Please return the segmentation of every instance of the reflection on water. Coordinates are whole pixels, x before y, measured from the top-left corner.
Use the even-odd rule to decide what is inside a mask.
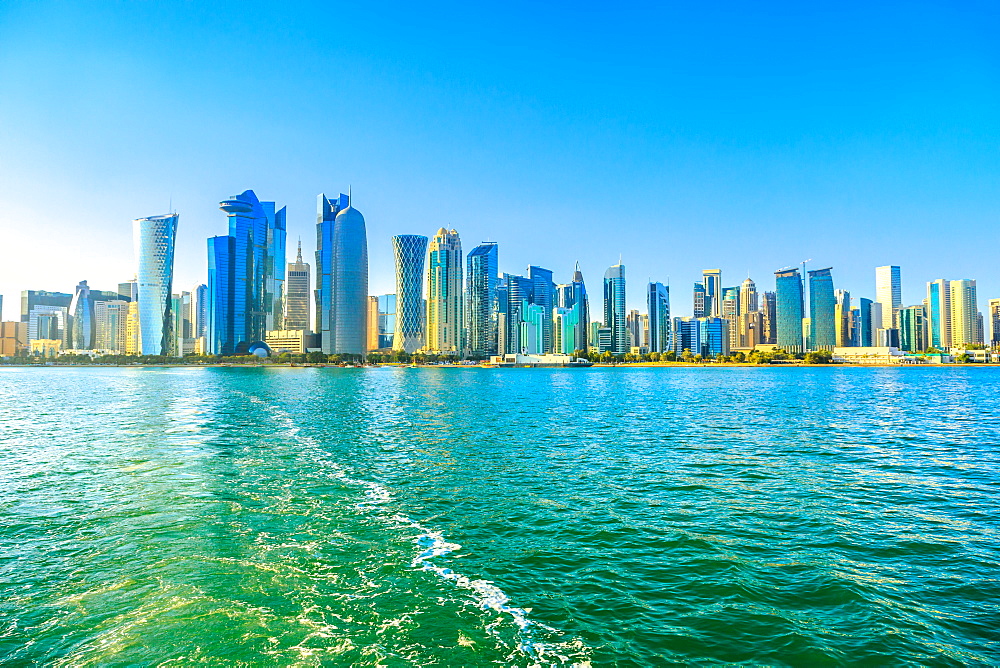
[[[454,665],[725,663],[996,663],[1000,658],[995,632],[1000,586],[1000,528],[996,508],[1000,400],[994,369],[685,369],[493,370],[475,369],[52,369],[0,369],[0,662],[75,665],[216,663]]]

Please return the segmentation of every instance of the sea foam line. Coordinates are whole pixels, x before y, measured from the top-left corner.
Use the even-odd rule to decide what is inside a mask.
[[[560,644],[586,655],[586,659],[576,660],[558,653],[555,645],[538,641],[532,637],[533,627],[562,635],[558,629],[529,619],[530,609],[510,605],[510,598],[501,588],[488,580],[471,578],[434,563],[435,559],[445,557],[461,549],[461,545],[446,540],[442,532],[429,529],[404,514],[380,512],[383,520],[396,525],[415,529],[417,534],[412,541],[419,551],[411,562],[411,568],[432,573],[476,595],[475,605],[483,610],[491,610],[501,615],[508,615],[523,635],[516,649],[538,661],[567,663],[584,668],[590,668],[589,649],[578,639],[570,643]],[[356,504],[358,508],[382,508],[397,501],[388,487],[376,482],[352,477],[341,464],[322,458],[332,476],[347,484],[364,488],[369,502]],[[286,436],[318,450],[319,444],[315,438],[302,435],[288,413],[254,396],[240,392],[252,402],[258,404],[286,427]],[[499,636],[494,623],[486,627],[493,636]]]

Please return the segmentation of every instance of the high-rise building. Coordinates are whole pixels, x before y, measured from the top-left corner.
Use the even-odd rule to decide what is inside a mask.
[[[340,197],[330,200],[323,194],[318,195],[316,261],[315,314],[316,323],[314,330],[320,339],[322,352],[329,354],[333,352],[334,333],[333,329],[334,297],[334,236],[336,216],[349,206],[349,196],[341,192]]]
[[[137,301],[138,295],[138,288],[137,281],[134,277],[132,280],[124,282],[118,284],[118,295],[119,299],[129,302]]]
[[[467,267],[466,306],[465,311],[467,336],[469,353],[475,357],[486,357],[497,354],[497,285],[499,268],[498,263],[498,246],[496,242],[485,242],[470,251],[467,257]]]
[[[950,282],[951,330],[952,339],[951,346],[958,347],[982,343],[978,318],[976,280],[963,279]]]
[[[727,287],[722,289],[722,295],[720,303],[720,317],[725,318],[729,323],[728,329],[729,339],[726,345],[730,348],[739,347],[740,333],[738,325],[741,314],[740,307],[740,288],[736,287]]]
[[[927,284],[927,291],[928,295],[926,299],[927,311],[927,322],[929,346],[941,350],[947,350],[952,344],[951,319],[951,294],[950,281],[943,279],[937,279]]]
[[[579,306],[575,304],[569,308],[557,306],[553,310],[553,351],[557,354],[571,355],[575,352],[582,349],[577,339],[579,330],[578,323],[580,312]]]
[[[425,306],[423,296],[423,288],[424,264],[428,242],[428,237],[419,235],[397,235],[392,238],[395,266],[396,290],[396,312],[394,337],[392,346],[394,350],[412,353],[424,346],[424,324]]]
[[[528,277],[532,284],[529,302],[540,306],[543,310],[544,314],[542,318],[542,336],[543,346],[539,353],[549,353],[552,349],[552,309],[555,304],[555,285],[552,279],[553,271],[532,265],[528,267]]]
[[[141,348],[140,335],[141,330],[140,326],[138,301],[132,301],[129,304],[127,314],[125,352],[129,355],[141,355]]]
[[[190,296],[190,318],[192,330],[191,333],[192,338],[197,339],[205,337],[207,330],[207,295],[208,289],[206,284],[198,284],[191,289]]]
[[[28,342],[38,340],[56,340],[61,341],[64,347],[69,348],[69,306],[58,306],[36,305],[32,309],[29,315],[28,326]]]
[[[264,340],[266,331],[282,329],[284,304],[285,246],[285,208],[276,211],[274,202],[261,202],[251,189],[221,202],[219,208],[227,214],[229,232],[227,236],[208,239],[209,259],[209,330],[209,347],[214,354],[246,353],[252,343]]]
[[[577,345],[580,350],[587,350],[588,344],[590,316],[589,307],[589,302],[582,272],[577,260],[575,267],[571,284],[572,288],[572,304],[566,303],[560,303],[560,306],[566,307],[575,306],[579,311],[577,338]]]
[[[630,340],[626,325],[626,290],[625,265],[620,263],[611,267],[606,271],[604,279],[604,326],[611,329],[611,346],[610,351],[614,354],[624,354],[629,352]]]
[[[693,287],[693,317],[698,318],[708,317],[711,307],[711,300],[708,298],[704,284],[700,282],[696,282]]]
[[[787,268],[775,272],[776,290],[776,345],[789,352],[799,353],[803,351],[802,331],[803,307],[803,293],[802,278],[797,268]]]
[[[378,296],[369,296],[367,304],[367,342],[366,347],[369,352],[379,350],[379,330],[378,326],[379,322],[378,312],[379,312]]]
[[[310,297],[311,269],[310,264],[303,261],[302,254],[301,239],[298,243],[296,262],[287,264],[285,295],[285,330],[290,331],[311,331],[310,322]]]
[[[688,352],[693,355],[700,355],[704,358],[714,358],[720,354],[728,355],[730,351],[729,344],[729,321],[722,318],[684,318],[674,318],[674,352],[679,357]]]
[[[460,238],[456,230],[448,230],[441,227],[431,240],[428,255],[428,271],[427,324],[425,349],[434,353],[461,354],[463,349],[462,332],[462,298],[463,294],[462,251]]]
[[[760,343],[767,344],[776,344],[777,336],[777,321],[776,298],[776,292],[765,291],[762,296],[761,304],[762,322],[762,332]]]
[[[649,328],[649,352],[665,353],[672,349],[672,333],[669,297],[669,288],[658,282],[649,282],[647,288],[647,305]]]
[[[851,297],[848,291],[841,289],[837,289],[834,293],[835,306],[834,307],[834,322],[837,347],[843,347],[852,346],[851,317]]]
[[[873,308],[873,301],[866,298],[859,298],[857,302],[859,306],[851,311],[851,341],[853,346],[868,347],[872,347],[875,342],[875,329],[873,328],[874,320],[872,314]]]
[[[504,350],[506,354],[519,353],[524,353],[525,349],[521,339],[521,325],[524,315],[524,305],[528,303],[533,285],[527,277],[504,273],[503,278],[503,289],[498,288],[498,301],[503,309],[498,320],[498,328],[503,332],[504,340]],[[505,300],[501,300],[499,293],[505,295]],[[502,317],[504,322],[501,328],[499,321]]]
[[[709,317],[721,317],[722,306],[721,301],[723,289],[721,279],[721,269],[710,269],[703,271],[703,283],[706,295],[706,309]]]
[[[23,322],[28,322],[31,311],[37,306],[49,306],[69,308],[73,298],[73,294],[40,290],[25,290],[21,292],[21,307],[20,320]]]
[[[809,279],[810,343],[809,347],[813,350],[832,350],[836,344],[835,297],[831,268],[808,271]]]
[[[637,309],[632,309],[627,312],[626,319],[626,328],[628,332],[630,341],[629,342],[630,347],[638,347],[642,346],[643,326],[642,314]]]
[[[1000,299],[992,299],[988,301],[989,309],[989,317],[991,325],[991,344],[995,347],[1000,347]]]
[[[754,281],[748,277],[739,286],[737,317],[731,328],[731,348],[751,348],[762,342],[764,334],[762,330],[763,318],[758,307],[758,294]]]
[[[379,349],[384,350],[392,349],[393,344],[394,334],[396,330],[397,299],[395,294],[385,294],[378,296],[378,319],[377,328]]]
[[[543,354],[544,342],[544,321],[552,317],[541,305],[531,303],[524,299],[522,303],[519,341],[524,354],[532,355]]]
[[[876,267],[876,302],[881,304],[881,314],[882,322],[876,326],[885,329],[898,328],[896,314],[901,305],[901,289],[900,266],[889,265]]]
[[[95,321],[95,348],[99,350],[112,351],[126,353],[127,329],[127,316],[130,302],[125,300],[113,300],[105,301],[96,301],[94,307]]]
[[[366,226],[363,215],[348,200],[348,206],[338,212],[334,221],[332,278],[333,296],[330,316],[332,339],[329,346],[324,343],[323,347],[335,354],[361,356],[365,354],[367,345],[368,260]]]
[[[926,335],[925,308],[922,304],[898,309],[898,324],[900,344],[900,349],[913,353],[922,352],[927,348]]]
[[[77,286],[69,310],[70,348],[77,350],[91,350],[94,346],[96,335],[95,306],[90,289],[84,279]]]

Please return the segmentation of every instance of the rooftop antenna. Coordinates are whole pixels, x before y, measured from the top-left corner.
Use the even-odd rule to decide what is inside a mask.
[[[353,186],[349,185],[349,192],[348,196],[349,200],[348,202],[349,206],[353,206],[352,195],[352,187]]]
[[[169,213],[173,213],[172,202],[172,193],[171,193],[169,198],[168,211]]]

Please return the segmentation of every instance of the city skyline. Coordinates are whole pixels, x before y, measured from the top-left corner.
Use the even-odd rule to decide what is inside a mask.
[[[312,197],[327,188],[352,186],[369,228],[372,294],[393,292],[393,249],[381,241],[401,232],[429,235],[442,226],[459,230],[468,248],[485,240],[501,241],[503,269],[513,272],[543,260],[549,268],[580,265],[588,275],[598,275],[622,252],[632,276],[671,283],[675,309],[690,311],[687,283],[708,266],[758,278],[808,258],[836,270],[838,287],[875,299],[870,266],[903,266],[902,302],[917,303],[923,279],[977,277],[982,298],[1000,293],[989,244],[970,241],[1000,221],[1000,156],[996,153],[1000,50],[988,28],[994,5],[836,8],[790,6],[770,15],[734,4],[718,10],[639,7],[625,10],[535,8],[512,36],[497,15],[480,8],[446,19],[405,7],[388,13],[357,7],[258,8],[251,13],[141,5],[128,11],[13,1],[0,8],[1,126],[12,130],[0,136],[0,291],[9,306],[21,289],[69,290],[83,279],[107,288],[131,275],[131,244],[123,229],[137,216],[180,213],[175,279],[180,286],[205,282],[204,239],[220,232],[220,197],[252,187],[262,198],[287,204],[289,238],[302,238],[305,258],[314,252]],[[281,91],[279,104],[233,106],[218,82]],[[253,136],[257,151],[218,151],[220,137]],[[314,33],[317,22],[352,26],[334,45]],[[268,53],[235,49],[238,33],[268,40]],[[143,26],[174,37],[153,51],[142,41]],[[75,204],[72,217],[53,204],[53,192]],[[629,290],[628,308],[643,309],[645,292]],[[337,136],[335,152],[319,146],[316,137]],[[154,94],[170,105],[136,105]],[[612,235],[606,221],[611,206],[618,222]],[[434,207],[414,206],[433,194]]]

